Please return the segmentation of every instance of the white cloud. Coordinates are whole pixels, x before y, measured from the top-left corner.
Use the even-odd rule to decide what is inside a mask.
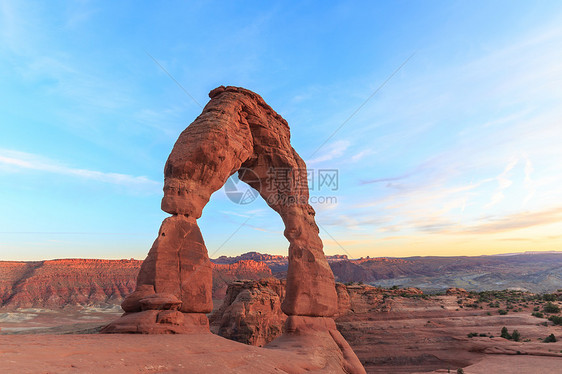
[[[340,141],[337,141],[323,147],[325,150],[324,152],[320,152],[321,155],[314,159],[307,161],[307,165],[311,165],[331,160],[338,158],[344,155],[346,150],[348,149],[351,144],[349,141],[344,140]]]
[[[497,204],[504,199],[504,191],[512,185],[513,181],[507,177],[509,173],[517,164],[519,159],[515,159],[510,161],[501,174],[496,177],[498,183],[498,187],[495,192],[492,196],[490,203],[483,208],[489,208]]]
[[[133,187],[146,192],[155,193],[160,193],[162,188],[162,183],[154,181],[144,176],[134,176],[126,174],[107,172],[70,167],[53,160],[35,154],[4,149],[0,149],[0,171],[9,172],[17,172],[23,169],[62,175],[92,180],[99,182],[129,187]]]
[[[351,159],[352,162],[356,162],[364,158],[365,157],[374,153],[375,152],[370,149],[365,149],[352,156]]]

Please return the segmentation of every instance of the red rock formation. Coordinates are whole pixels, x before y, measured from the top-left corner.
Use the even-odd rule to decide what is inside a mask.
[[[272,277],[272,273],[269,267],[265,263],[252,260],[241,260],[237,262],[228,264],[213,264],[213,299],[222,299],[225,297],[228,285],[237,280],[258,280]]]
[[[59,260],[28,262],[0,261],[0,307],[11,309],[22,307],[51,308],[57,308],[83,306],[103,306],[118,305],[122,303],[124,298],[135,290],[136,281],[142,262],[138,260],[118,260],[67,259]],[[272,272],[265,263],[248,260],[235,262],[228,265],[218,264],[212,264],[213,272],[213,299],[223,299],[229,283],[238,280],[255,280],[272,277]],[[130,310],[132,304],[126,303],[123,309]],[[149,291],[145,291],[144,296],[154,292],[150,286]],[[140,311],[140,305],[137,305],[137,311]],[[133,302],[138,303],[139,299]]]
[[[333,316],[337,310],[337,298],[333,274],[324,255],[314,218],[315,211],[308,203],[309,196],[305,163],[291,146],[289,128],[286,121],[265,103],[259,95],[241,88],[222,86],[210,92],[211,100],[197,119],[181,133],[165,165],[164,195],[161,208],[172,216],[164,221],[156,240],[141,268],[137,282],[137,289],[122,303],[127,312],[149,315],[143,308],[142,302],[152,290],[161,296],[180,299],[180,311],[186,313],[206,313],[212,310],[212,272],[206,249],[196,222],[213,193],[224,185],[228,177],[238,171],[239,178],[257,190],[271,208],[279,213],[285,225],[285,236],[290,241],[286,293],[282,308],[287,315],[320,316]],[[144,319],[130,332],[153,332]],[[106,328],[105,332],[123,331],[122,322],[117,321]],[[127,316],[127,327],[136,317]],[[279,171],[283,172],[284,179],[280,180]]]
[[[181,302],[180,310],[185,313],[209,313],[212,309],[212,268],[202,236],[194,218],[181,215],[175,215],[164,220],[160,229],[159,234],[140,270],[137,282],[137,287],[152,286],[156,293],[166,294],[178,298]],[[136,298],[136,291],[128,298]]]
[[[333,275],[322,251],[322,245],[314,219],[314,210],[308,203],[308,189],[306,177],[306,165],[290,144],[290,132],[287,122],[264,102],[259,95],[241,88],[222,86],[210,92],[211,101],[206,105],[202,114],[187,128],[182,132],[169,157],[165,167],[164,197],[162,201],[162,209],[171,214],[199,218],[212,193],[220,189],[231,175],[240,170],[239,178],[257,190],[271,208],[280,214],[285,225],[285,235],[289,241],[289,267],[287,277],[287,295],[282,308],[289,315],[329,316],[336,312],[337,302]],[[272,174],[282,170],[288,180],[279,181],[277,176]]]
[[[457,296],[461,296],[463,297],[468,295],[469,293],[464,289],[463,288],[451,287],[446,290],[446,295],[450,296],[454,295]]]
[[[118,303],[135,288],[135,280],[141,261],[131,260],[65,259],[58,260],[31,262],[0,262],[0,306],[7,308],[32,307],[53,308],[82,305],[91,305],[102,306]]]
[[[259,346],[263,346],[281,334],[287,317],[281,310],[281,303],[285,294],[285,282],[274,278],[257,281],[243,281],[233,282],[228,288],[223,304],[210,317],[211,326],[220,335],[239,342]]]
[[[284,281],[275,279],[266,279],[258,281],[238,281],[229,285],[225,298],[221,307],[216,310],[211,317],[212,323],[216,328],[218,334],[227,338],[249,344],[263,345],[268,343],[285,331],[289,326],[282,327],[288,317],[279,308],[284,296]],[[391,308],[391,297],[408,296],[424,295],[422,291],[416,288],[398,289],[386,289],[365,285],[347,285],[336,283],[338,299],[338,317],[353,314],[362,314],[372,312],[388,312]]]

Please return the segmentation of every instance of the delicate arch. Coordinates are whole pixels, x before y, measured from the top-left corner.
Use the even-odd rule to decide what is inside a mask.
[[[306,176],[306,165],[290,144],[290,131],[287,122],[258,95],[243,88],[220,86],[209,93],[210,100],[199,117],[181,133],[165,165],[165,180],[162,210],[173,215],[164,221],[159,235],[141,269],[135,293],[125,300],[123,307],[126,311],[139,311],[139,300],[148,293],[165,293],[175,295],[182,303],[181,312],[206,313],[212,309],[211,290],[211,265],[196,221],[213,193],[222,187],[232,174],[242,169],[250,169],[254,173],[239,173],[239,178],[256,189],[272,209],[279,213],[285,225],[284,236],[290,241],[286,296],[281,309],[288,315],[317,316],[333,316],[337,308],[337,297],[333,274],[325,258],[314,217],[315,211],[308,203],[309,194]],[[278,183],[275,174],[282,170],[289,179],[289,183]]]

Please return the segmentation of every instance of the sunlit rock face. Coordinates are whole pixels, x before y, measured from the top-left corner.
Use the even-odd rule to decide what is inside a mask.
[[[279,213],[285,225],[284,235],[289,241],[289,262],[285,298],[282,305],[282,311],[288,315],[323,317],[333,316],[337,311],[337,297],[333,275],[324,255],[314,218],[315,212],[308,202],[309,194],[306,175],[306,165],[290,144],[290,131],[287,122],[258,95],[243,88],[221,86],[210,93],[210,100],[199,117],[181,133],[166,163],[164,171],[165,180],[162,210],[173,215],[163,222],[159,235],[142,266],[137,282],[137,289],[122,303],[127,312],[138,312],[151,292],[177,298],[181,303],[177,308],[184,313],[208,313],[212,307],[212,270],[205,245],[196,222],[213,193],[222,187],[230,176],[237,172],[240,179],[254,188],[273,210]]]
[[[290,144],[290,131],[287,122],[263,101],[260,96],[243,88],[231,87],[220,87],[210,92],[211,101],[205,106],[202,114],[180,135],[166,163],[164,195],[162,209],[171,214],[199,218],[212,193],[221,188],[232,174],[239,171],[239,178],[257,190],[270,206],[281,215],[285,226],[285,235],[289,241],[289,266],[287,278],[287,296],[283,304],[283,311],[289,315],[330,316],[336,312],[337,302],[333,276],[322,250],[322,245],[314,219],[314,210],[308,203],[309,194],[306,177],[306,165]],[[278,172],[287,173],[290,178],[289,183],[276,179]]]

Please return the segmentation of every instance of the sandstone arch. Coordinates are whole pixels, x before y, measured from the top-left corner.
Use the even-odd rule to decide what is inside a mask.
[[[313,354],[323,372],[365,373],[364,369],[351,348],[337,329],[332,317],[337,311],[337,297],[333,274],[325,258],[314,217],[315,212],[308,202],[309,193],[306,178],[306,165],[290,144],[290,132],[287,122],[264,102],[259,95],[242,88],[221,86],[209,94],[211,99],[199,117],[181,133],[166,163],[164,193],[161,209],[173,215],[163,221],[159,234],[142,266],[138,276],[136,290],[123,301],[124,316],[102,329],[103,333],[194,333],[209,332],[208,320],[205,314],[212,311],[212,268],[203,239],[196,221],[213,193],[224,185],[228,177],[242,168],[254,173],[239,173],[239,178],[256,189],[272,209],[279,213],[285,225],[284,235],[289,241],[289,262],[285,298],[281,309],[288,315],[284,334],[269,344],[270,349],[300,350],[304,354]],[[270,173],[280,170],[289,176],[289,183],[275,184],[276,176]]]
[[[141,268],[135,292],[125,299],[122,306],[126,313],[121,319],[106,327],[105,332],[179,333],[208,329],[208,321],[205,314],[212,310],[212,268],[203,239],[196,221],[213,193],[222,187],[229,176],[242,169],[249,169],[254,173],[239,173],[240,178],[258,191],[272,209],[279,213],[285,225],[284,235],[289,241],[289,264],[285,299],[281,309],[289,316],[326,317],[334,315],[337,309],[337,297],[333,275],[322,250],[323,246],[314,219],[314,210],[308,203],[309,193],[306,178],[306,165],[290,144],[290,131],[287,122],[258,95],[244,88],[220,86],[209,93],[210,100],[199,117],[181,133],[165,165],[165,180],[162,210],[173,215],[163,221],[159,234]],[[274,173],[280,170],[287,174],[289,183],[277,184]]]
[[[290,131],[287,122],[279,115],[258,95],[248,90],[234,87],[220,87],[210,92],[211,101],[207,104],[202,113],[179,137],[165,165],[165,182],[162,209],[171,214],[199,218],[212,193],[221,188],[229,177],[241,168],[251,169],[254,173],[240,173],[239,178],[256,189],[272,209],[279,213],[285,225],[284,234],[289,242],[289,267],[287,283],[287,297],[282,310],[289,315],[330,316],[335,313],[337,301],[333,274],[323,254],[322,245],[314,219],[314,210],[308,203],[309,192],[306,177],[306,165],[290,144]],[[274,172],[287,176],[289,183],[275,183]]]

